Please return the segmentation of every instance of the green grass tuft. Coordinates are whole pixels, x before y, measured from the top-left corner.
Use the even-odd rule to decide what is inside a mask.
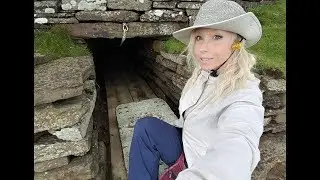
[[[164,47],[163,47],[165,52],[174,54],[178,54],[182,52],[185,48],[186,47],[183,43],[172,37],[168,38],[164,43]]]
[[[80,44],[76,44],[66,29],[56,26],[55,26],[51,28],[51,29],[43,31],[38,31],[34,32],[34,44],[35,52],[37,52],[44,55],[55,58],[67,57],[71,56],[75,57],[76,56],[81,56],[90,55],[90,52],[86,45]]]

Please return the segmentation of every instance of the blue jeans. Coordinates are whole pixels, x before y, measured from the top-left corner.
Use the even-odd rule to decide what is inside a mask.
[[[153,117],[145,117],[147,118],[142,118],[137,121],[134,128],[134,131],[129,154],[129,165],[128,180],[157,180],[159,171],[159,163],[160,159],[169,166],[173,165],[180,156],[183,151],[181,135],[182,129],[173,126],[157,118]]]

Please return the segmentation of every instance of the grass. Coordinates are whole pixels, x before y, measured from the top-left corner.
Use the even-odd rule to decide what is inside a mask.
[[[259,42],[248,50],[257,55],[257,63],[256,67],[258,71],[264,71],[279,72],[281,77],[285,77],[286,57],[286,0],[275,0],[275,3],[271,4],[263,5],[248,9],[252,12],[257,16],[261,23],[263,30],[263,34]]]
[[[90,51],[88,49],[86,45],[80,44],[76,44],[72,38],[71,37],[67,30],[57,26],[55,26],[51,28],[51,29],[43,31],[38,31],[34,32],[34,46],[35,52],[45,55],[50,57],[57,58],[72,56],[81,56],[90,55]]]
[[[175,54],[181,53],[184,49],[186,47],[183,43],[172,37],[168,38],[165,42],[164,40],[164,45],[163,47],[165,52]]]

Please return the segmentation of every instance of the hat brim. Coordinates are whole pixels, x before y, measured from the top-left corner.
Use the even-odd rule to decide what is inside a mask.
[[[192,30],[196,29],[197,28],[209,28],[223,30],[233,32],[239,34],[245,38],[246,40],[245,47],[248,48],[256,44],[260,39],[262,35],[262,30],[261,25],[257,17],[251,12],[248,12],[244,14],[227,20],[216,23],[203,25],[194,25],[190,27],[184,28],[180,30],[173,32],[173,37],[177,39],[186,45],[189,43],[190,38]]]

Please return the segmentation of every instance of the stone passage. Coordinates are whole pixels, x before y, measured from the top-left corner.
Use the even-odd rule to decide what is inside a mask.
[[[93,117],[93,111],[95,107],[97,92],[95,84],[95,70],[93,60],[91,56],[77,57],[69,57],[57,59],[44,60],[44,56],[35,54],[34,81],[34,154],[34,179],[39,180],[74,179],[105,179],[106,149],[104,142],[98,140],[98,125],[96,121]]]

